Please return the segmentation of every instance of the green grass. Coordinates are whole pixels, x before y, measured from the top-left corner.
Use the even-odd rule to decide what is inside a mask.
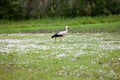
[[[115,32],[119,33],[120,31],[120,15],[110,15],[112,16],[107,16],[91,17],[85,17],[69,18],[50,18],[37,20],[33,20],[19,21],[11,21],[1,20],[0,23],[0,33],[32,33],[30,32],[35,33],[43,33],[54,32],[62,30],[64,30],[65,26],[68,25],[70,29],[69,32],[78,32],[76,33],[83,32]]]
[[[17,21],[14,21],[0,20],[0,80],[119,80],[120,78],[120,34],[119,36],[120,30],[120,15],[113,15],[109,16],[89,17],[66,18],[66,19],[57,18],[36,20]],[[58,31],[64,30],[66,25],[70,26],[69,27],[69,31],[68,35],[64,38],[62,43],[59,42],[59,39],[57,39],[57,43],[54,43],[53,39],[51,39],[52,34],[54,31],[54,33]],[[101,32],[105,32],[106,33],[101,33]],[[52,32],[52,33],[48,33],[48,32]],[[13,34],[8,34],[11,33]]]
[[[54,41],[49,37],[54,34],[50,33],[44,34],[34,34],[28,33],[30,34],[1,34],[0,37],[0,45],[1,43],[0,50],[0,80],[119,80],[120,78],[120,35],[115,33],[75,33],[69,33],[65,38],[64,36],[63,41],[61,44],[57,38],[57,43],[53,43]]]

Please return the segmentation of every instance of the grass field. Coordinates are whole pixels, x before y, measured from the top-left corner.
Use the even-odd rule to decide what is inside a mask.
[[[12,21],[4,20],[0,20],[0,80],[119,80],[120,78],[120,15],[113,15],[109,16],[89,17],[65,18],[58,18],[34,20]],[[69,30],[68,35],[63,38],[63,42],[61,43],[59,39],[57,39],[57,43],[54,43],[54,41],[51,37],[54,33],[58,31],[65,30],[65,25],[69,25]]]
[[[95,33],[93,32],[101,32],[120,33],[120,15],[110,15],[112,16],[107,16],[91,17],[85,17],[69,18],[52,18],[36,20],[32,20],[18,21],[14,21],[0,20],[0,33],[51,33],[62,30],[64,29],[66,25],[68,25],[70,30],[68,31],[71,33],[79,33],[84,32],[84,33],[88,32],[87,33],[91,32]]]
[[[36,33],[23,33],[25,34],[18,33],[20,34],[0,34],[0,80],[119,80],[120,78],[120,35],[117,33],[69,33],[65,38],[64,36],[62,44],[61,42],[60,44],[59,39],[57,39],[57,43],[54,43],[53,39],[50,36],[54,34],[50,33],[46,33],[42,34]]]

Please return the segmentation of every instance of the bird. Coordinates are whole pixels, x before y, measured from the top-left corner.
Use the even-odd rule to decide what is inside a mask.
[[[65,31],[61,31],[57,33],[56,33],[52,36],[51,37],[51,38],[55,38],[54,41],[55,42],[56,42],[56,38],[59,37],[61,38],[60,41],[61,42],[62,42],[62,37],[66,35],[68,31],[68,26],[66,26],[66,30]]]

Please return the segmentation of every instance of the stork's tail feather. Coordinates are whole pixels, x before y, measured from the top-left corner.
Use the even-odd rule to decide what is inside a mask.
[[[54,38],[54,36],[51,36],[51,38]]]
[[[50,37],[52,38],[56,37],[57,33],[52,36]]]

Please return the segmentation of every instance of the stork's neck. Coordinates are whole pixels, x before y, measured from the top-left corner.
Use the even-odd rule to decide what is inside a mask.
[[[66,28],[66,32],[68,32],[68,28]]]

